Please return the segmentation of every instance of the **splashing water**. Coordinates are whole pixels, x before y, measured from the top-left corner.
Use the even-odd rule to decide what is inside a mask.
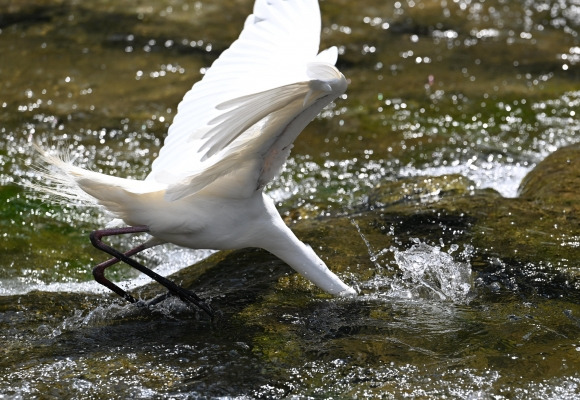
[[[469,303],[472,285],[472,274],[471,266],[468,261],[473,253],[473,247],[466,246],[460,257],[467,261],[456,261],[451,254],[457,251],[459,246],[455,244],[451,245],[448,252],[443,252],[439,246],[432,246],[417,239],[412,239],[414,243],[409,249],[402,251],[394,247],[386,248],[376,252],[372,249],[372,245],[362,232],[356,221],[352,221],[368,250],[370,258],[377,268],[377,275],[370,280],[362,284],[360,288],[372,290],[370,297],[410,299],[423,299],[461,303]],[[400,272],[391,277],[385,276],[379,273],[384,269],[379,260],[388,253],[392,253]],[[389,235],[394,235],[392,229]]]
[[[453,174],[460,174],[468,178],[474,182],[476,187],[480,189],[490,188],[496,190],[504,197],[513,198],[517,197],[520,184],[527,173],[533,168],[534,164],[522,165],[518,163],[511,165],[494,161],[490,162],[483,161],[478,163],[472,162],[449,166],[429,167],[421,169],[410,166],[401,169],[399,173],[401,177],[432,176],[439,176]]]
[[[390,283],[391,290],[388,296],[393,297],[414,299],[418,298],[463,303],[468,301],[471,288],[471,267],[469,263],[455,261],[450,253],[458,249],[458,245],[452,245],[449,253],[442,251],[438,246],[431,246],[416,239],[412,247],[403,251],[393,249],[395,260],[401,272],[401,276],[396,276]],[[471,252],[467,248],[465,252]]]
[[[459,248],[458,244],[451,245],[449,252],[442,251],[440,247],[427,244],[415,239],[415,243],[410,249],[400,250],[393,247],[380,251],[379,256],[391,251],[399,270],[393,277],[379,274],[361,286],[372,291],[371,297],[417,300],[421,299],[425,300],[444,301],[456,303],[469,303],[472,285],[471,267],[468,261],[456,261],[451,254]],[[473,252],[469,247],[464,250],[463,255],[467,257]],[[373,254],[372,258],[376,260],[378,256]],[[374,265],[379,265],[377,260]]]

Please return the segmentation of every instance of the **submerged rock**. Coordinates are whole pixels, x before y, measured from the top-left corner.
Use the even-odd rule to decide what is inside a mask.
[[[380,184],[360,206],[341,214],[304,218],[291,224],[298,237],[311,245],[337,274],[361,291],[355,299],[332,299],[267,252],[254,249],[218,253],[198,265],[180,272],[178,277],[213,298],[212,303],[224,311],[224,326],[240,329],[253,355],[268,365],[269,383],[257,392],[266,397],[279,393],[337,393],[356,392],[364,388],[375,395],[396,384],[403,371],[400,365],[416,365],[425,353],[434,360],[426,370],[436,374],[448,368],[448,362],[437,363],[437,357],[457,356],[466,368],[494,365],[498,358],[505,359],[507,351],[530,360],[548,349],[545,338],[555,335],[536,326],[558,326],[560,330],[577,330],[578,276],[574,275],[578,247],[568,235],[578,229],[577,219],[562,218],[562,211],[532,195],[527,185],[520,198],[504,198],[495,191],[475,189],[474,183],[460,176],[450,176],[409,178]],[[426,280],[436,274],[432,269],[453,267],[462,281],[454,286],[440,280]],[[423,263],[428,273],[416,279],[404,264],[415,266]],[[451,287],[458,288],[465,297],[436,296]],[[539,299],[552,298],[553,302],[522,310],[521,298],[529,305],[539,303]],[[528,338],[522,347],[506,345],[515,340],[513,336]],[[576,354],[561,347],[558,358]],[[543,167],[541,163],[528,177],[527,182]],[[472,337],[480,337],[482,343],[474,344]],[[558,169],[559,174],[573,174]],[[533,334],[539,328],[543,333]]]

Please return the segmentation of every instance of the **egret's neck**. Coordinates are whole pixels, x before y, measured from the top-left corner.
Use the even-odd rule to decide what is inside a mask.
[[[311,281],[323,290],[330,294],[337,295],[355,294],[354,290],[339,279],[325,264],[316,254],[311,247],[301,242],[285,224],[272,203],[267,206],[270,219],[268,239],[261,247],[275,255],[281,259],[303,276]]]

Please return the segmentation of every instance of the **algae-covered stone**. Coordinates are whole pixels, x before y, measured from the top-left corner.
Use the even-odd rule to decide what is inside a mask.
[[[519,190],[521,198],[536,200],[544,205],[544,207],[555,208],[561,208],[562,210],[575,211],[580,210],[580,144],[576,144],[558,150],[547,157],[534,168],[523,180]]]
[[[398,272],[392,248],[407,249],[416,240],[445,248],[452,246],[460,248],[473,247],[473,270],[484,282],[499,281],[502,287],[531,294],[538,292],[551,296],[577,284],[577,244],[578,220],[574,215],[529,198],[505,198],[490,189],[475,189],[474,183],[461,175],[406,178],[397,182],[387,181],[377,186],[364,203],[345,214],[320,217],[312,216],[289,223],[299,238],[312,246],[329,267],[348,283],[357,286],[372,279],[378,273],[391,277]],[[282,261],[262,250],[244,249],[230,253],[219,253],[198,265],[181,271],[178,275],[180,280],[198,286],[220,288],[222,303],[226,308],[239,300],[239,290],[245,290],[248,297],[266,300],[253,310],[259,314],[272,306],[290,301],[299,307],[296,295],[329,298],[311,283],[287,267]]]
[[[453,195],[460,195],[472,192],[476,185],[471,181],[463,176],[458,174],[450,175],[418,177],[414,177],[402,179],[392,182],[383,182],[377,185],[374,190],[369,196],[367,204],[371,207],[384,207],[388,205],[393,205],[401,202],[414,203],[435,202],[443,197]]]

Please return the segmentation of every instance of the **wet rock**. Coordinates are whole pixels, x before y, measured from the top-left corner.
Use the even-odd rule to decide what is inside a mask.
[[[3,8],[4,8],[0,14],[0,29],[3,29],[15,24],[20,24],[27,26],[42,23],[50,22],[55,15],[59,15],[63,13],[62,2],[58,1],[52,2],[51,6],[46,6],[35,4],[36,2],[23,1],[21,2],[11,2],[7,4],[3,4]]]
[[[426,347],[438,352],[454,352],[447,336],[454,326],[469,326],[480,335],[485,314],[502,315],[506,331],[535,323],[539,319],[554,318],[554,323],[576,330],[561,312],[547,313],[541,310],[521,310],[517,304],[510,307],[508,299],[525,299],[530,305],[536,298],[573,299],[580,280],[575,274],[577,246],[566,241],[570,232],[577,228],[577,222],[563,218],[560,211],[545,208],[544,203],[528,198],[505,199],[495,191],[475,189],[472,182],[461,176],[407,178],[396,182],[384,182],[375,189],[361,206],[345,214],[314,218],[310,216],[290,224],[298,237],[310,244],[335,272],[346,281],[359,287],[361,294],[357,300],[332,299],[276,258],[261,250],[251,249],[219,253],[196,266],[184,270],[178,275],[214,298],[213,303],[224,310],[227,321],[253,334],[248,340],[254,355],[273,367],[272,380],[278,388],[289,379],[297,385],[308,387],[320,385],[315,375],[289,377],[281,373],[290,365],[316,369],[323,376],[332,375],[325,368],[336,370],[339,360],[347,360],[344,365],[365,365],[372,376],[377,366],[393,360],[398,364],[414,360],[414,346]],[[477,302],[485,303],[475,315],[462,315],[452,303],[430,300],[418,308],[400,297],[383,300],[389,285],[371,287],[367,282],[387,281],[400,273],[395,254],[412,246],[415,240],[421,242],[423,247],[439,248],[455,258],[471,265],[476,283],[473,288]],[[473,350],[475,365],[490,365],[509,348],[492,355]],[[429,330],[431,339],[416,340],[409,336],[409,324],[417,324],[417,329]],[[494,329],[494,337],[486,338],[501,348],[509,338],[509,332],[498,336]],[[389,380],[373,377],[374,385],[387,385]],[[350,384],[360,388],[361,381],[354,378]],[[346,368],[344,375],[356,374],[354,370]],[[508,303],[496,304],[499,298]],[[540,337],[531,341],[541,344]]]
[[[579,228],[577,218],[564,210],[550,207],[530,196],[512,199],[503,197],[491,189],[476,189],[473,182],[459,175],[446,176],[405,178],[399,181],[380,183],[360,206],[344,214],[321,217],[308,216],[290,224],[297,236],[311,245],[332,270],[348,283],[357,286],[370,281],[378,275],[386,279],[400,273],[395,258],[396,251],[407,249],[419,242],[448,251],[453,247],[460,249],[453,257],[471,262],[475,276],[483,286],[493,291],[497,289],[515,292],[528,296],[539,294],[550,297],[556,297],[580,285],[580,278],[575,272],[578,237],[572,233]],[[264,311],[275,304],[292,303],[297,307],[304,306],[304,298],[330,298],[275,257],[260,249],[244,249],[232,252],[221,252],[198,264],[180,271],[177,279],[187,285],[204,290],[224,308],[251,303]]]
[[[530,199],[540,203],[545,207],[550,208],[558,208],[572,212],[580,210],[580,144],[575,144],[558,150],[548,156],[533,169],[524,179],[519,189],[520,197],[524,199]]]
[[[384,182],[376,186],[372,193],[369,196],[367,203],[368,208],[380,208],[393,205],[400,203],[414,203],[418,204],[425,203],[436,202],[444,197],[461,195],[473,192],[475,185],[473,182],[461,175],[450,175],[419,177],[400,179],[393,182]]]

